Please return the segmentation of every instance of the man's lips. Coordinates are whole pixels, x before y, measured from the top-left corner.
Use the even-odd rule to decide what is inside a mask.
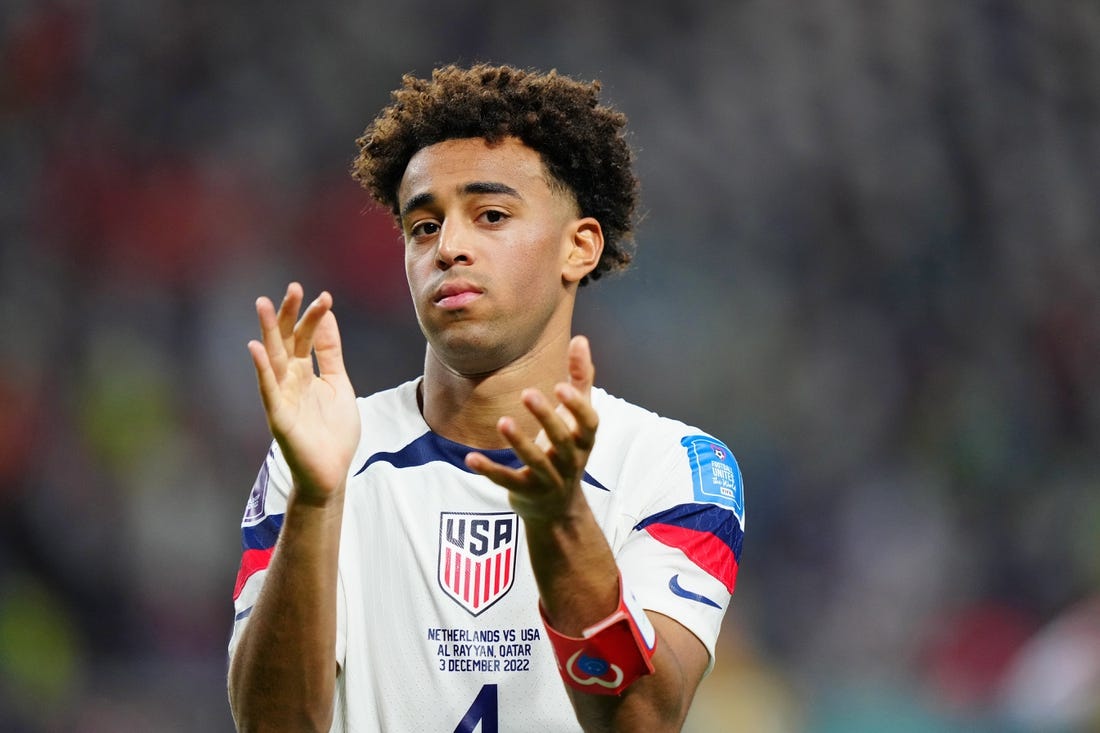
[[[439,307],[446,309],[455,309],[463,307],[480,296],[484,291],[471,284],[462,282],[446,283],[433,294],[433,302]]]

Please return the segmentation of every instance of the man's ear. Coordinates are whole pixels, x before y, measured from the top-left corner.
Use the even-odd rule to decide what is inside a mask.
[[[566,233],[569,248],[563,268],[563,280],[568,283],[578,283],[596,267],[602,254],[604,243],[602,227],[594,217],[584,217],[574,221]]]

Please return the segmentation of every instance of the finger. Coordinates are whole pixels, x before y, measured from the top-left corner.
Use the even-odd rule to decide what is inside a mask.
[[[584,336],[578,335],[571,339],[568,349],[568,370],[570,378],[570,384],[579,391],[587,396],[594,383],[594,365],[592,361],[590,346],[588,339]]]
[[[476,473],[486,477],[498,485],[510,490],[523,491],[528,485],[527,474],[521,469],[517,469],[502,465],[493,461],[483,454],[475,452],[470,452],[465,457],[465,465]]]
[[[304,292],[299,282],[290,282],[288,286],[278,312],[278,323],[281,337],[285,345],[285,350],[289,353],[293,353],[293,346],[291,342],[299,311],[304,298]]]
[[[269,366],[275,370],[277,378],[284,374],[287,356],[286,345],[280,329],[278,318],[272,301],[266,297],[262,296],[256,300],[255,306],[261,330],[262,344],[266,352],[268,359]]]
[[[332,301],[331,295],[326,291],[320,294],[307,308],[293,330],[293,356],[297,358],[308,358],[313,347],[313,340],[315,332],[324,315],[331,309]]]
[[[561,477],[546,451],[518,429],[514,420],[508,417],[503,417],[498,421],[497,428],[499,433],[503,436],[518,458],[530,471],[534,479],[549,485],[557,485],[562,483]]]
[[[561,383],[555,387],[555,394],[565,409],[572,417],[572,431],[571,439],[574,446],[583,451],[590,451],[594,445],[595,437],[599,420],[598,414],[591,403],[590,393],[582,393],[574,385]]]
[[[540,424],[546,437],[548,444],[560,450],[567,450],[571,452],[573,435],[570,427],[540,391],[536,389],[527,389],[522,392],[521,399],[524,405],[536,418]]]
[[[268,351],[265,345],[255,340],[250,340],[247,346],[255,368],[260,395],[266,413],[270,416],[273,411],[278,400],[279,392],[278,380],[272,368]]]
[[[341,338],[336,318],[332,311],[328,310],[322,316],[313,337],[314,349],[317,359],[318,372],[321,377],[332,376],[346,376],[346,370],[343,358]]]

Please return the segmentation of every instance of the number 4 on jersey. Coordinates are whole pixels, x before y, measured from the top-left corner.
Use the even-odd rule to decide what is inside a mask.
[[[498,700],[496,684],[486,684],[485,683],[453,733],[474,733],[479,723],[481,723],[481,733],[498,733]]]

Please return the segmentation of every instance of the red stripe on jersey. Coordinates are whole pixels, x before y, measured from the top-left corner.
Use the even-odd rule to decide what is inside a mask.
[[[472,603],[475,609],[479,607],[481,599],[481,577],[482,563],[476,563],[474,568],[473,593]]]
[[[493,595],[495,596],[499,593],[501,580],[501,569],[504,561],[504,557],[503,553],[498,553],[494,559],[494,574]]]
[[[463,597],[466,602],[470,602],[470,580],[471,570],[469,558],[464,558],[464,576]]]
[[[255,573],[268,567],[274,547],[264,549],[248,549],[244,550],[232,597],[234,601],[238,599],[248,579]]]
[[[450,579],[450,588],[457,594],[461,594],[461,575],[462,559],[457,552],[453,554],[453,562]]]
[[[710,532],[694,530],[667,524],[654,523],[645,527],[645,531],[649,532],[653,538],[668,546],[680,549],[698,566],[723,583],[729,592],[733,594],[738,568],[738,563],[733,551],[727,544]]]
[[[482,563],[484,570],[484,577],[482,585],[482,597],[487,600],[490,596],[491,575],[492,563],[492,558],[488,562]]]

